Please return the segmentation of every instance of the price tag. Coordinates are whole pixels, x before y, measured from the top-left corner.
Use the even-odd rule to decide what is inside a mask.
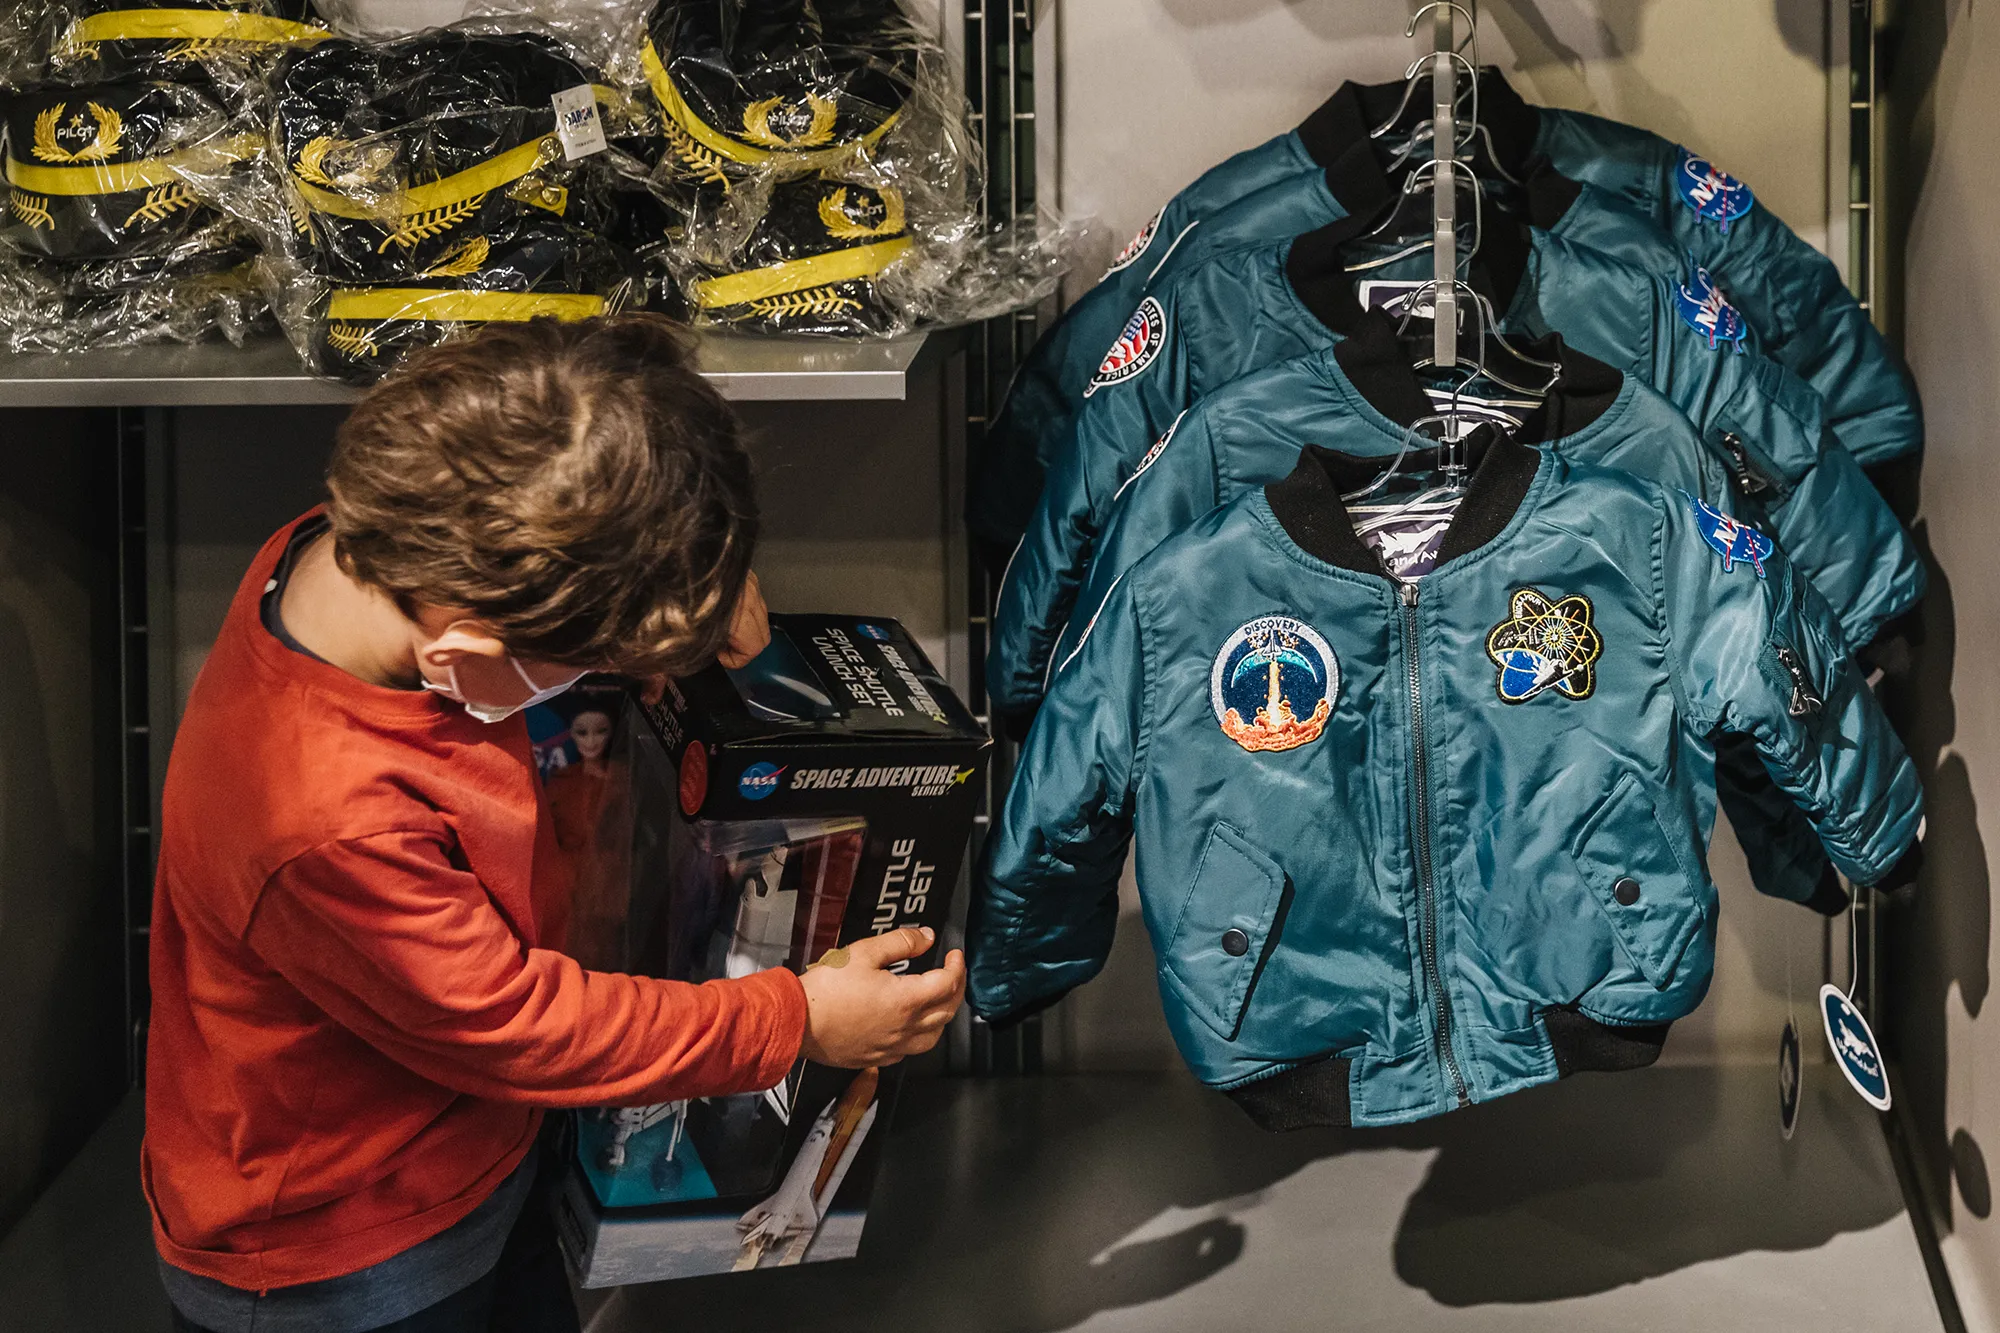
[[[583,84],[554,93],[551,99],[556,119],[556,132],[567,160],[574,161],[606,149],[608,144],[599,114],[594,91],[591,85]]]

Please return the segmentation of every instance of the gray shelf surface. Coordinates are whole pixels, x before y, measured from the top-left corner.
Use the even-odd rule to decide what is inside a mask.
[[[1800,1128],[1789,1144],[1778,1136],[1773,1072],[1763,1067],[1684,1067],[1579,1077],[1412,1127],[1264,1135],[1222,1098],[1177,1075],[1107,1075],[995,1080],[912,1080],[901,1098],[860,1259],[582,1294],[588,1333],[699,1329],[706,1333],[1057,1333],[1211,1333],[1215,1330],[1463,1333],[1601,1333],[1606,1329],[1778,1333],[1935,1333],[1942,1328],[1878,1122],[1829,1066],[1808,1066]],[[0,1246],[0,1328],[151,1332],[167,1326],[136,1169],[141,1114],[128,1101]]]
[[[305,374],[293,349],[281,339],[267,336],[238,349],[220,341],[191,346],[157,345],[62,355],[31,353],[0,355],[0,407],[94,407],[337,404],[354,400],[358,391]],[[906,396],[908,376],[927,346],[940,340],[920,334],[887,341],[861,342],[703,334],[698,347],[703,372],[725,397],[738,401],[901,400]]]

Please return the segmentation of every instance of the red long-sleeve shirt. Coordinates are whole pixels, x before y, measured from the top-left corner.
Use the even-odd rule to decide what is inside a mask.
[[[189,699],[169,763],[151,936],[152,1011],[142,1172],[160,1254],[178,1266],[241,1288],[262,1290],[354,1272],[431,1237],[469,1213],[525,1155],[546,1107],[644,1103],[770,1087],[789,1070],[802,1044],[806,1002],[797,978],[782,969],[698,986],[584,970],[560,952],[569,888],[521,719],[489,727],[431,693],[375,687],[282,645],[261,622],[258,602],[291,534],[288,525],[256,557]]]

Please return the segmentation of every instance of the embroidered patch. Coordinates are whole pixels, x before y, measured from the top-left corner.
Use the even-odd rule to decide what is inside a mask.
[[[1151,217],[1131,240],[1115,255],[1104,276],[1109,276],[1128,267],[1146,252],[1153,240],[1163,216],[1163,210]]]
[[[1183,410],[1169,426],[1167,430],[1148,450],[1142,457],[1132,473],[1119,487],[1112,497],[1114,502],[1121,497],[1126,489],[1151,467],[1169,444],[1181,422],[1187,414],[1187,410]]]
[[[1300,621],[1286,616],[1266,616],[1245,623],[1222,645],[1211,670],[1211,703],[1222,732],[1248,752],[1286,751],[1316,740],[1325,728],[1339,684],[1339,666],[1332,648],[1316,630]]]
[[[1721,556],[1725,573],[1732,572],[1737,562],[1749,562],[1759,579],[1767,577],[1764,562],[1775,550],[1775,543],[1771,538],[1697,498],[1690,497],[1698,529],[1706,542]]]
[[[1690,280],[1677,286],[1675,300],[1678,314],[1689,327],[1707,340],[1711,351],[1724,343],[1733,344],[1735,352],[1742,354],[1748,329],[1741,313],[1734,308],[1716,285],[1707,270],[1690,261]]]
[[[1715,167],[1710,161],[1696,156],[1683,147],[1675,177],[1676,187],[1683,202],[1699,217],[1719,224],[1721,231],[1727,233],[1732,222],[1750,211],[1754,203],[1754,194],[1747,185]]]
[[[1485,650],[1499,670],[1496,689],[1501,699],[1510,704],[1523,703],[1552,688],[1572,700],[1587,700],[1594,691],[1594,665],[1602,653],[1603,641],[1592,622],[1593,606],[1585,595],[1569,595],[1554,601],[1533,588],[1517,589],[1510,598],[1508,619],[1491,628]]]
[[[1099,389],[1131,379],[1145,370],[1157,356],[1164,343],[1165,325],[1163,308],[1155,298],[1149,296],[1143,299],[1104,358],[1094,377],[1084,391],[1086,399]]]

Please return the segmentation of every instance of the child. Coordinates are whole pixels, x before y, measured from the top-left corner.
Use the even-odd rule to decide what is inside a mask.
[[[799,1056],[859,1069],[930,1049],[961,1001],[965,971],[955,950],[937,971],[897,976],[884,969],[930,948],[929,933],[905,929],[852,947],[847,964],[694,985],[584,970],[562,953],[570,890],[519,712],[599,668],[652,677],[750,659],[769,638],[750,559],[757,524],[749,464],[729,410],[693,370],[685,341],[664,319],[631,315],[499,326],[419,355],[357,405],[338,433],[326,505],[275,534],[254,560],[190,697],[169,764],[151,941],[152,1013],[142,1174],[177,1328],[266,1333],[577,1328],[547,1213],[531,1199],[543,1108],[656,1103],[774,1086]]]

